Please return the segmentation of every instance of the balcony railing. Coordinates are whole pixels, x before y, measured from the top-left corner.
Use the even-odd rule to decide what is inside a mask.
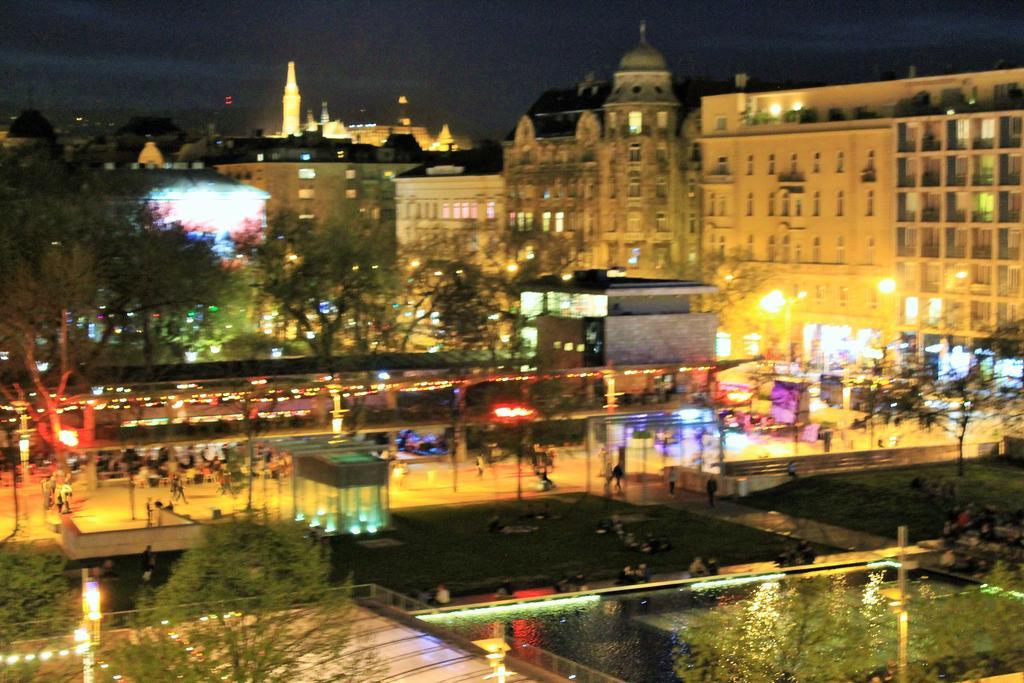
[[[999,259],[1004,260],[1020,260],[1021,251],[1019,247],[1005,247],[1001,246],[999,250]]]
[[[940,212],[939,208],[927,207],[921,210],[921,221],[930,222],[936,222],[940,220]]]
[[[965,210],[961,209],[953,209],[951,210],[947,210],[947,214],[946,219],[949,222],[965,222],[966,218],[966,214]]]
[[[916,139],[903,139],[898,142],[898,152],[916,152]]]
[[[929,258],[938,258],[940,255],[940,245],[937,243],[922,243],[921,256]]]
[[[1005,209],[1000,211],[999,218],[1000,222],[1018,222],[1021,218],[1021,213],[1020,209]]]
[[[994,180],[993,174],[989,173],[977,173],[972,176],[972,185],[992,185]]]
[[[1009,172],[1001,174],[1000,183],[1002,185],[1019,185],[1021,181],[1021,176],[1019,172]]]
[[[936,172],[924,172],[921,177],[921,185],[929,187],[935,187],[940,185],[940,174]]]
[[[971,258],[976,259],[991,259],[992,255],[992,250],[991,245],[977,245],[971,248]]]
[[[936,137],[930,136],[926,136],[922,139],[921,150],[924,151],[938,151],[940,148],[940,140]]]
[[[966,175],[950,175],[952,176],[947,176],[946,185],[949,186],[964,186],[966,183]]]
[[[805,174],[800,171],[790,170],[790,171],[779,172],[778,178],[780,182],[803,182],[805,179]]]
[[[1007,135],[1001,137],[1000,142],[1001,147],[1021,147],[1021,136]]]
[[[993,221],[993,212],[989,211],[982,211],[976,210],[972,212],[972,222],[978,222],[987,223]]]
[[[994,144],[994,138],[976,138],[973,142],[973,149],[989,149],[993,148]]]
[[[912,187],[916,186],[916,175],[901,175],[898,179],[898,187]]]

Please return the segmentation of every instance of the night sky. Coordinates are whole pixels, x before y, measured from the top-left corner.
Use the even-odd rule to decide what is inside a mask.
[[[233,1],[124,0],[1,0],[0,5],[0,108],[7,112],[31,103],[45,112],[116,109],[146,113],[221,109],[228,94],[247,125],[276,129],[280,123],[280,100],[288,59],[296,60],[304,110],[328,99],[332,115],[348,122],[392,120],[398,94],[408,95],[414,120],[433,126],[447,120],[456,134],[502,136],[543,89],[571,85],[590,70],[609,76],[622,53],[638,41],[638,21],[647,19],[649,41],[664,52],[677,77],[699,75],[725,78],[740,70],[760,78],[837,82],[874,79],[889,69],[903,75],[912,63],[920,74],[987,68],[1002,60],[1024,64],[1024,4],[1018,1],[832,2],[825,0],[670,1],[412,0]]]

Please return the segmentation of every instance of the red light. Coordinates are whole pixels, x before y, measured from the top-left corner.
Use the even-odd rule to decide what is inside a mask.
[[[493,413],[495,417],[503,419],[517,419],[531,417],[536,413],[532,408],[521,406],[498,406],[493,409]]]

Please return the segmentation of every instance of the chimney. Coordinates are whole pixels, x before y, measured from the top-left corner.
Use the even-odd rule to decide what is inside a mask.
[[[741,72],[735,74],[734,80],[736,89],[742,91],[746,89],[748,83],[749,77],[748,73]]]
[[[917,70],[915,65],[911,65],[909,68],[908,73],[908,78],[916,78],[917,76]]]

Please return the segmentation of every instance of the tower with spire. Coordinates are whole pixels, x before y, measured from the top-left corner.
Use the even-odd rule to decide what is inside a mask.
[[[297,135],[302,133],[300,117],[301,113],[301,99],[296,79],[294,60],[288,62],[287,80],[282,100],[283,114],[281,134],[285,136]]]

